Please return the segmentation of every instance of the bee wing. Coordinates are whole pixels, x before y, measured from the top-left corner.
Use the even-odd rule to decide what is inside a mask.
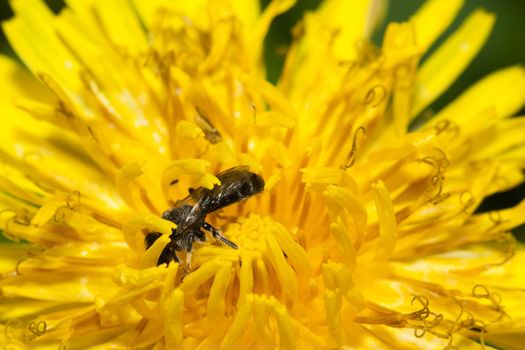
[[[239,166],[226,170],[216,176],[220,180],[221,185],[217,186],[205,193],[200,197],[198,202],[201,212],[208,214],[237,202],[257,193],[262,189],[257,188],[257,184],[253,179],[263,181],[261,177],[249,171],[249,166]]]
[[[217,177],[221,182],[221,186],[225,184],[226,183],[230,183],[235,180],[235,181],[239,179],[239,175],[248,173],[250,169],[249,166],[243,165],[227,169],[217,175]]]
[[[193,206],[191,210],[186,217],[186,219],[180,226],[180,232],[184,231],[188,228],[192,226],[203,217],[202,209],[201,205],[198,203]]]
[[[195,205],[196,201],[192,196],[191,194],[189,195],[183,199],[177,200],[175,203],[174,208],[177,208],[185,205],[189,205],[191,206]]]
[[[251,175],[248,166],[238,166],[226,170],[218,174],[217,177],[221,182],[220,186],[215,186],[211,189],[200,187],[191,191],[189,196],[182,200],[177,202],[176,207],[179,203],[193,205],[192,209],[181,226],[182,230],[192,226],[205,215],[209,213],[231,204],[238,200],[233,201],[225,201],[222,199],[224,195],[232,193],[232,188],[239,186],[239,183],[243,181],[243,179]]]
[[[196,189],[191,189],[189,196],[182,200],[181,202],[192,205],[196,203],[198,204],[207,199],[211,195],[213,196],[217,194],[230,186],[234,183],[237,183],[241,177],[249,172],[249,166],[239,166],[227,169],[216,176],[222,184],[220,186],[216,185],[211,189],[200,187]]]
[[[211,191],[211,190],[204,187],[200,187],[196,189],[190,189],[190,194],[183,200],[187,203],[191,203],[189,204],[193,205],[199,202],[207,193]]]

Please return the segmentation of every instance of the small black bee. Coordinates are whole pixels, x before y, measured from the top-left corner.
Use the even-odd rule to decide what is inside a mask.
[[[217,239],[224,244],[237,250],[237,245],[222,235],[219,230],[205,221],[207,214],[248,198],[263,191],[265,184],[261,176],[249,171],[248,166],[240,166],[225,170],[216,176],[222,185],[216,185],[211,189],[200,187],[196,189],[191,189],[188,197],[177,202],[175,207],[164,212],[162,217],[177,224],[177,229],[172,229],[172,233],[169,237],[170,241],[158,257],[157,265],[168,264],[172,261],[180,262],[175,252],[185,251],[190,254],[195,240],[203,241],[207,240],[205,234],[201,229],[208,231]],[[162,234],[158,232],[149,232],[145,238],[145,245],[147,250]]]

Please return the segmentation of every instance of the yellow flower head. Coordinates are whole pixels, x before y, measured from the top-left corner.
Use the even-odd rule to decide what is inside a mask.
[[[69,0],[60,14],[54,14],[39,0],[11,1],[16,16],[2,26],[27,70],[6,57],[0,58],[1,105],[0,150],[0,224],[6,237],[29,244],[1,245],[0,343],[7,349],[380,349],[523,348],[525,312],[524,250],[508,231],[525,221],[525,200],[513,208],[485,213],[475,211],[486,196],[522,183],[525,164],[525,118],[510,118],[525,103],[525,70],[517,66],[495,72],[464,92],[448,106],[429,117],[427,107],[447,89],[479,51],[492,28],[495,16],[482,10],[475,11],[423,62],[421,57],[450,24],[464,1],[429,0],[408,22],[389,24],[380,49],[366,41],[382,14],[382,1],[326,0],[298,24],[277,86],[266,81],[262,61],[263,39],[273,18],[291,7],[295,1],[275,0],[261,10],[256,0],[186,1]],[[161,217],[192,189],[221,189],[221,171],[243,165],[266,180],[264,192],[209,214],[206,219],[239,249],[227,247],[212,237],[175,252],[179,261],[159,265],[159,256],[169,250],[177,224]],[[155,241],[145,247],[145,239],[155,232]]]

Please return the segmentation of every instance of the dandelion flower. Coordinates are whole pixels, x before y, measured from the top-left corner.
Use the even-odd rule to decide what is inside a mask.
[[[524,250],[508,231],[525,222],[525,201],[509,209],[483,213],[475,211],[486,196],[521,184],[525,165],[524,118],[510,118],[525,102],[525,72],[521,66],[506,68],[487,76],[429,118],[418,118],[448,88],[479,51],[491,31],[495,16],[482,10],[475,11],[424,61],[421,57],[452,22],[463,1],[430,0],[405,23],[390,23],[379,49],[366,41],[382,14],[381,1],[326,0],[297,25],[278,84],[266,82],[262,59],[263,39],[273,18],[291,7],[295,1],[275,0],[262,10],[256,1],[67,1],[67,7],[55,15],[39,0],[11,1],[16,16],[2,25],[24,67],[5,57],[0,58],[1,85],[0,222],[5,236],[24,243],[1,246],[1,344],[9,349],[272,349],[397,348],[409,349],[505,347],[511,349],[523,348],[525,312]],[[175,225],[160,216],[193,188],[218,186],[216,174],[242,164],[266,179],[265,192],[208,216],[239,249],[224,246],[212,238],[194,246],[189,267],[184,262],[156,265]],[[147,250],[143,241],[150,232],[163,234]]]

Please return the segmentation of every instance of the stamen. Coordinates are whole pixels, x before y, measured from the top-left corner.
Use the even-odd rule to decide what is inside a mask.
[[[169,93],[171,90],[170,86],[171,82],[170,75],[170,69],[175,62],[175,54],[173,51],[169,51],[162,54],[155,49],[151,48],[146,55],[143,66],[152,70],[158,75]]]
[[[498,231],[493,235],[497,242],[502,242],[506,244],[507,248],[504,256],[501,261],[493,263],[488,263],[477,267],[461,270],[463,269],[454,270],[454,273],[461,275],[468,275],[482,272],[494,267],[500,266],[505,264],[509,261],[515,256],[516,250],[517,242],[511,232],[503,231]]]
[[[445,346],[443,350],[460,350],[457,346],[453,345],[453,339],[451,336],[449,339],[449,343]]]
[[[340,222],[330,224],[331,232],[335,239],[339,248],[339,253],[340,258],[351,271],[354,269],[356,262],[356,254],[355,249],[352,243],[349,238],[348,233],[348,229]]]
[[[454,138],[458,136],[460,132],[460,127],[456,124],[447,119],[444,119],[435,124],[434,128],[435,128],[436,135],[439,135],[445,132],[450,132],[451,134],[451,138]]]
[[[484,338],[487,331],[486,329],[486,325],[484,321],[477,319],[473,319],[473,324],[469,329],[474,331],[479,332],[479,339],[481,347],[482,350],[486,348],[485,344],[485,340]]]
[[[374,197],[374,201],[377,213],[379,226],[379,235],[378,246],[376,252],[376,257],[385,260],[389,258],[395,249],[397,225],[393,204],[388,192],[383,182],[379,181],[373,184],[372,187]]]
[[[444,168],[449,164],[447,158],[445,157],[440,158],[439,160],[434,157],[430,156],[426,156],[419,161],[425,163],[435,168],[436,172],[431,178],[431,186],[427,189],[426,194],[428,196],[427,202],[431,203],[435,205],[444,200],[450,197],[451,193],[442,193],[443,189],[444,175]],[[431,194],[437,187],[437,191],[432,196]],[[436,148],[437,151],[444,154],[441,150]]]
[[[28,174],[25,174],[25,177],[35,185],[42,190],[47,193],[52,194],[56,194],[57,190],[57,188],[44,183],[37,180],[32,176]]]
[[[349,187],[354,193],[357,192],[357,185],[351,177],[341,169],[330,167],[322,168],[324,167],[308,167],[300,169],[303,174],[302,181],[306,186],[308,188],[312,188],[316,189],[320,187],[324,190],[327,185],[336,185],[340,186]]]
[[[334,290],[325,290],[324,297],[325,310],[326,318],[328,322],[328,328],[331,335],[334,340],[338,346],[342,346],[345,342],[346,338],[343,329],[341,315],[342,299],[341,294],[339,288]]]
[[[66,118],[73,118],[73,112],[74,110],[72,101],[69,98],[67,94],[57,81],[50,75],[46,73],[42,72],[37,72],[36,74],[39,79],[43,84],[45,86],[53,93],[58,97],[59,101],[59,108],[63,113]]]
[[[378,84],[370,88],[367,93],[364,100],[360,103],[364,105],[369,105],[373,108],[377,107],[386,99],[388,95],[387,88],[383,85]],[[380,96],[374,104],[373,102],[375,101],[378,94],[379,93],[375,92],[379,90],[381,93],[378,95]]]
[[[238,18],[233,15],[227,14],[210,25],[209,34],[211,46],[207,54],[198,67],[199,74],[204,74],[209,73],[215,69],[221,62],[222,57],[226,54],[228,47],[234,45],[236,32],[234,31],[241,24]]]
[[[86,130],[87,128],[88,133],[93,141],[96,143],[100,143],[100,142],[92,127],[88,125],[87,124]]]
[[[18,260],[16,265],[15,267],[15,271],[17,275],[23,275],[20,271],[20,265],[24,262],[30,259],[37,257],[43,253],[45,251],[46,247],[43,245],[32,245],[25,255]]]
[[[55,214],[54,219],[55,222],[60,223],[64,221],[68,215],[70,211],[80,212],[81,206],[81,194],[78,190],[70,193],[67,197],[65,201],[66,205],[58,208]]]
[[[4,330],[5,338],[12,342],[20,341],[24,341],[26,336],[27,336],[24,331],[24,323],[22,320],[18,319],[10,319],[5,325]]]
[[[196,107],[197,113],[195,117],[195,122],[204,134],[206,139],[212,144],[216,144],[222,141],[222,136],[218,130],[214,126],[200,109],[200,108]]]
[[[452,340],[452,336],[453,334],[461,329],[461,319],[465,310],[462,302],[459,300],[454,296],[452,296],[452,300],[460,307],[460,310],[450,328],[447,332],[450,336],[450,340],[449,344],[451,344]]]
[[[396,85],[395,85],[397,90],[406,90],[410,89],[413,85],[413,73],[414,69],[411,68],[409,63],[403,63],[395,66],[394,70],[394,74]]]
[[[38,321],[40,322],[32,322],[27,326],[28,330],[32,333],[32,336],[27,340],[31,340],[34,338],[41,336],[46,333],[47,328],[47,324],[43,321]]]
[[[435,316],[434,317],[431,323],[425,318],[421,318],[420,321],[424,324],[414,326],[414,336],[417,338],[421,338],[428,332],[438,337],[443,338],[448,338],[448,335],[435,332],[433,329],[438,326],[443,319],[443,315],[439,314],[431,313],[429,315]]]
[[[110,100],[104,93],[99,86],[95,78],[89,70],[84,70],[80,72],[80,77],[83,84],[86,90],[90,92],[90,93],[97,102],[99,108],[104,111],[103,116],[107,118],[109,122],[115,126],[119,132],[125,134],[131,138],[133,138],[132,130],[126,127],[123,121],[125,117],[119,113],[118,108],[115,107]]]
[[[135,328],[131,331],[129,343],[127,347],[130,348],[135,348],[141,333],[142,333],[148,324],[150,319],[146,318],[142,318],[138,323]]]
[[[500,211],[490,211],[488,214],[488,219],[492,221],[493,225],[491,228],[491,230],[499,226],[505,222],[502,217]]]
[[[147,267],[151,267],[156,265],[160,255],[168,243],[170,243],[170,239],[168,235],[163,234],[145,251],[141,259],[141,267],[145,268]],[[178,266],[178,264],[174,262],[170,262],[169,266]]]
[[[463,206],[462,211],[465,215],[470,215],[469,209],[473,206],[474,206],[476,202],[472,192],[471,192],[467,190],[460,193],[459,197],[459,201],[462,206]],[[469,197],[466,200],[465,197]]]
[[[340,166],[340,169],[345,170],[353,166],[355,163],[357,159],[357,150],[358,152],[357,143],[357,139],[359,132],[361,132],[363,136],[362,135],[363,139],[362,142],[367,139],[366,138],[366,131],[365,127],[361,126],[354,132],[354,134],[352,142],[352,147],[343,165]]]
[[[490,294],[486,286],[480,284],[476,284],[478,285],[473,286],[472,291],[472,295],[477,298],[489,298]]]
[[[257,123],[257,109],[255,104],[254,103],[250,103],[250,107],[252,108],[253,113],[252,117],[253,115],[253,122],[255,126]]]
[[[439,166],[442,168],[447,168],[450,164],[450,163],[446,154],[441,148],[435,147],[433,148],[440,156],[439,160],[438,158]]]
[[[343,82],[347,82],[352,76],[354,73],[358,72],[359,64],[357,61],[340,61],[338,64],[341,66],[347,66],[346,71],[344,74],[344,78],[342,80]]]
[[[266,179],[265,190],[266,191],[271,191],[282,179],[282,171],[281,169],[277,169],[273,171],[269,178]]]
[[[150,214],[143,214],[145,215],[140,215],[125,223],[122,227],[123,237],[131,249],[142,251],[143,247],[144,237],[142,230],[146,230],[150,232],[160,232],[167,236],[171,235],[172,229],[176,228],[175,224],[169,221],[160,218],[156,215]]]
[[[238,309],[234,319],[223,339],[221,343],[221,349],[234,349],[239,340],[243,333],[249,318],[252,314],[255,294],[248,294]]]
[[[238,304],[243,303],[247,295],[253,291],[254,280],[253,271],[253,259],[251,255],[247,254],[242,257],[239,275],[238,277],[240,286],[239,289],[239,299]]]
[[[294,328],[292,323],[292,319],[288,313],[286,308],[273,297],[268,298],[268,304],[271,308],[275,321],[276,319],[279,336],[279,341],[281,349],[295,349],[296,338]]]
[[[215,275],[220,269],[230,265],[230,263],[226,261],[221,261],[216,259],[214,260],[210,260],[205,263],[191,273],[187,275],[183,282],[179,288],[187,294],[190,294],[199,288],[199,286]]]
[[[14,106],[22,110],[27,112],[36,118],[43,120],[61,127],[68,130],[71,126],[66,119],[58,117],[55,107],[47,103],[38,102],[38,101],[21,98],[13,98],[12,102]]]
[[[422,295],[414,295],[410,305],[413,305],[415,301],[419,302],[421,304],[422,308],[419,310],[406,315],[411,319],[421,322],[422,323],[413,325],[414,331],[414,336],[418,338],[422,338],[427,332],[441,338],[449,338],[449,334],[442,334],[432,330],[437,327],[441,322],[444,318],[442,314],[437,314],[429,310],[429,302],[428,298]]]
[[[302,208],[299,217],[298,223],[298,227],[304,228],[307,220],[310,213],[310,209],[312,202],[312,197],[310,192],[307,192],[304,197],[304,199],[302,202]]]
[[[430,314],[429,307],[428,309],[429,302],[428,298],[422,295],[413,295],[413,297],[411,301],[411,305],[414,305],[414,301],[415,303],[416,301],[420,303],[422,307],[423,308],[411,314],[411,315],[420,317],[425,318]]]
[[[352,307],[354,313],[356,313],[362,310],[366,307],[366,302],[364,297],[354,284],[352,278],[352,271],[346,266],[341,263],[337,263],[332,261],[328,261],[322,265],[323,280],[326,290],[338,291]]]
[[[272,127],[279,128],[290,129],[294,127],[296,123],[295,119],[291,116],[280,112],[272,111],[267,111],[257,115],[256,125],[262,127]]]
[[[31,219],[29,213],[27,209],[23,209],[21,214],[11,209],[4,209],[0,211],[0,215],[7,212],[15,214],[8,219],[7,220],[3,232],[4,237],[11,240],[15,242],[19,242],[20,238],[11,230],[11,225],[14,223],[18,225],[26,226],[27,227],[31,226]]]
[[[208,161],[200,159],[179,159],[171,162],[163,171],[161,177],[161,182],[163,193],[167,201],[174,204],[170,191],[170,183],[175,179],[188,178],[188,176],[192,179],[191,184],[196,187],[204,187],[210,189],[215,185],[220,185],[220,181],[214,176],[208,173],[206,169],[211,165]]]
[[[175,289],[166,300],[164,329],[164,337],[166,345],[166,348],[171,349],[179,348],[184,338],[183,329],[184,294],[180,289]]]
[[[214,277],[212,287],[211,285],[207,303],[207,318],[210,323],[211,324],[222,321],[226,315],[226,308],[227,290],[233,276],[232,263],[226,264],[218,270]]]
[[[288,302],[292,303],[296,301],[298,294],[297,278],[296,274],[284,258],[281,248],[273,236],[274,235],[265,235],[265,242],[267,247],[267,251],[278,278],[283,294],[284,299]]]
[[[264,296],[254,298],[253,313],[253,317],[254,327],[257,331],[258,334],[255,338],[256,343],[262,347],[260,348],[275,348],[275,332],[270,326],[271,317],[270,311],[268,305],[264,301]]]
[[[293,163],[292,162],[288,153],[289,153],[288,149],[281,143],[279,142],[275,142],[268,146],[266,150],[269,156],[275,160],[280,167],[287,168],[291,167]]]
[[[10,319],[6,324],[4,329],[4,333],[6,338],[11,341],[17,341],[28,342],[32,340],[45,334],[47,330],[47,325],[45,321],[34,321],[26,323],[19,319]]]
[[[174,291],[176,292],[179,290],[175,290],[176,279],[178,271],[178,263],[173,262],[168,265],[168,271],[162,287],[161,293],[159,299],[159,303],[161,307],[161,311],[167,309],[164,307]]]
[[[254,282],[254,292],[262,294],[270,293],[272,289],[271,286],[271,278],[266,265],[262,258],[257,258],[255,265]]]
[[[509,317],[507,313],[506,313],[501,305],[502,301],[502,298],[500,294],[494,292],[490,292],[487,287],[481,284],[478,284],[473,287],[472,291],[472,295],[476,298],[481,299],[485,299],[489,300],[492,304],[493,309],[501,315],[497,319],[492,322],[500,321],[504,317]]]

